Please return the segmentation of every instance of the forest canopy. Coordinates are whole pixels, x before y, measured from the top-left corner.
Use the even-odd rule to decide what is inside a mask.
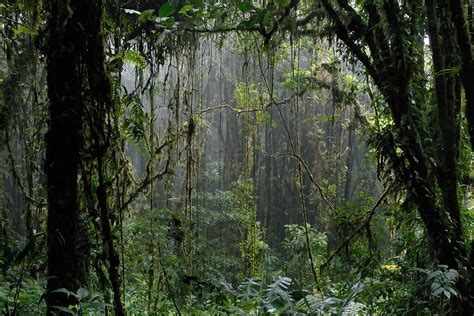
[[[0,3],[0,161],[3,172],[0,183],[0,308],[3,315],[326,315],[407,314],[474,315],[474,171],[473,167],[474,117],[473,2],[464,0],[318,0],[67,0],[5,0]]]

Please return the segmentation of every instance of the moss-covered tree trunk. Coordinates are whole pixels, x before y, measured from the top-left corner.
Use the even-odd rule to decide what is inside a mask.
[[[86,134],[92,132],[93,142],[97,163],[99,186],[97,192],[97,205],[100,212],[104,245],[107,250],[110,265],[109,275],[114,295],[115,312],[119,315],[125,315],[120,296],[119,260],[114,248],[112,230],[109,219],[108,195],[104,180],[104,156],[108,148],[107,136],[105,130],[105,119],[107,112],[112,111],[112,100],[109,80],[104,65],[105,55],[101,30],[101,10],[102,2],[97,0],[72,0],[68,2],[57,0],[50,0],[49,39],[47,52],[48,92],[50,100],[50,122],[49,131],[46,138],[47,146],[45,169],[47,177],[48,201],[48,277],[47,296],[48,314],[54,313],[54,306],[68,306],[76,303],[74,297],[53,291],[63,288],[75,292],[80,285],[80,263],[84,261],[85,252],[79,252],[79,214],[77,189],[79,164],[83,147],[82,125],[92,124]],[[93,118],[85,123],[83,115],[89,105],[88,113],[93,113]]]
[[[84,33],[80,22],[86,18],[81,10],[81,0],[67,2],[56,0],[50,1],[49,38],[47,53],[47,74],[50,122],[46,140],[47,144],[46,153],[45,170],[47,178],[48,218],[47,222],[48,244],[48,274],[47,295],[48,315],[58,311],[53,306],[68,306],[76,303],[73,296],[53,292],[58,289],[63,288],[74,291],[78,288],[79,264],[76,245],[77,239],[79,212],[77,200],[77,181],[82,137],[81,132],[83,121],[82,115],[83,109],[81,67],[81,56],[84,49]]]
[[[460,218],[460,210],[458,198],[458,171],[456,158],[459,154],[458,146],[460,131],[458,120],[460,108],[460,80],[462,80],[466,97],[466,113],[468,126],[471,127],[470,108],[471,82],[466,80],[471,71],[472,58],[468,51],[470,41],[464,23],[457,20],[465,20],[459,3],[450,5],[449,1],[426,0],[425,8],[414,2],[408,2],[410,10],[395,1],[365,1],[363,8],[365,16],[360,15],[348,1],[340,0],[335,3],[328,0],[322,0],[323,5],[334,26],[337,35],[365,67],[383,95],[390,109],[394,121],[395,133],[385,135],[385,144],[382,149],[382,154],[386,157],[398,178],[405,186],[409,195],[417,207],[431,241],[432,248],[439,262],[460,272],[462,276],[458,282],[457,287],[460,297],[451,299],[451,311],[470,315],[474,309],[472,302],[472,290],[474,282],[472,278],[473,264],[469,261]],[[419,112],[427,102],[423,93],[416,90],[423,86],[418,83],[422,77],[423,61],[420,44],[404,27],[412,25],[412,30],[417,28],[419,16],[425,13],[431,42],[435,79],[435,106],[438,116],[438,127],[441,134],[436,138],[438,158],[436,163],[425,151],[426,145],[420,137],[429,132],[420,123]],[[393,149],[398,146],[403,154],[397,155]],[[461,68],[461,76],[453,72],[457,68]],[[366,49],[370,50],[370,54],[366,54]],[[344,23],[349,19],[350,23]]]
[[[87,31],[85,27],[89,18],[90,0],[76,0],[68,1],[52,0],[48,3],[50,15],[48,22],[49,35],[46,52],[47,58],[47,76],[49,103],[49,130],[46,136],[46,152],[45,171],[47,179],[48,217],[47,223],[48,245],[48,274],[47,295],[48,315],[58,311],[54,306],[68,306],[76,303],[74,297],[53,291],[64,288],[70,291],[76,291],[79,285],[81,255],[78,251],[78,229],[79,213],[77,191],[79,162],[82,145],[82,137],[83,115],[85,98],[84,87],[84,57],[87,50]]]

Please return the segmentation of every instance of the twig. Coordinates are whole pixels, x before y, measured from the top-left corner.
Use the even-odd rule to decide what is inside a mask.
[[[318,189],[320,195],[323,200],[327,205],[333,213],[337,213],[337,211],[335,207],[331,204],[325,195],[322,187],[314,178],[308,166],[304,160],[299,154],[295,153],[288,152],[286,153],[279,153],[275,155],[278,156],[290,156],[297,159],[303,166],[309,177],[314,186]]]
[[[1,16],[0,17],[1,18],[7,21],[20,25],[25,25],[24,23],[10,18],[9,17]]]

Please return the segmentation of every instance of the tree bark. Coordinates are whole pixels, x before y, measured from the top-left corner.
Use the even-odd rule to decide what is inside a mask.
[[[49,39],[47,53],[47,77],[50,115],[49,130],[46,136],[46,152],[45,171],[47,179],[48,217],[47,223],[48,249],[47,315],[51,315],[58,310],[53,306],[66,306],[76,304],[75,297],[61,293],[52,292],[62,288],[75,292],[78,287],[79,268],[77,254],[77,225],[79,218],[79,210],[77,200],[77,185],[78,169],[82,144],[81,132],[83,121],[82,115],[83,109],[81,67],[81,56],[84,50],[85,35],[81,26],[86,18],[81,0],[72,1],[68,3],[58,0],[50,0]]]
[[[101,1],[91,0],[72,0],[68,2],[57,0],[50,0],[49,37],[47,56],[48,87],[50,120],[49,131],[46,138],[47,146],[45,169],[47,177],[48,201],[48,274],[47,296],[48,314],[58,311],[53,306],[67,306],[77,304],[73,296],[68,296],[62,293],[53,293],[57,289],[63,288],[75,292],[80,285],[80,264],[85,254],[78,251],[79,243],[78,233],[79,214],[77,190],[79,164],[83,147],[82,131],[84,122],[83,113],[88,103],[92,106],[89,111],[97,114],[90,122],[90,129],[95,135],[94,141],[96,145],[99,177],[99,188],[97,194],[98,203],[102,225],[104,244],[108,254],[110,280],[113,286],[115,307],[117,315],[125,315],[120,297],[120,280],[118,271],[119,261],[114,248],[107,201],[107,192],[104,180],[103,158],[108,149],[109,141],[105,131],[105,117],[112,108],[111,88],[104,65],[105,56],[101,31]]]

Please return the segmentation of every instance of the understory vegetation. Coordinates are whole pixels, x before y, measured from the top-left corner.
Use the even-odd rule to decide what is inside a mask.
[[[390,0],[245,0],[225,1],[203,0],[5,0],[0,3],[0,298],[1,315],[474,315],[474,207],[473,184],[474,107],[473,8],[471,1],[451,0],[398,1]]]

